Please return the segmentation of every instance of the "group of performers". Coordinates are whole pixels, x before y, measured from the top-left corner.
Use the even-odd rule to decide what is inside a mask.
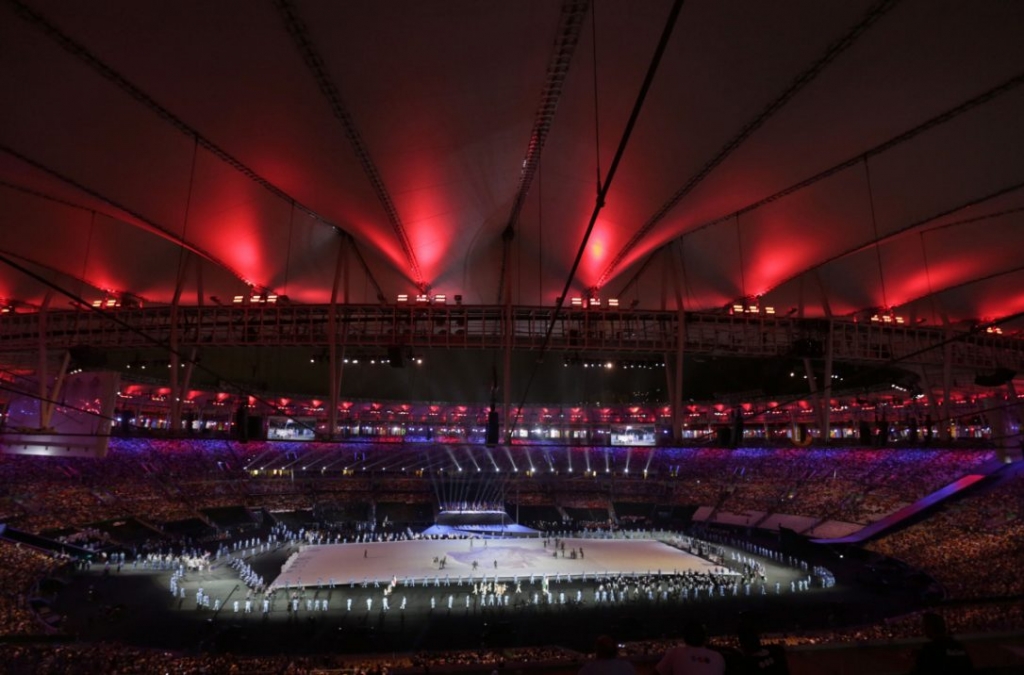
[[[758,546],[752,555],[681,535],[665,542],[677,547],[697,551],[718,564],[707,571],[651,571],[644,573],[608,574],[591,573],[518,576],[499,578],[497,573],[478,575],[391,578],[390,582],[364,578],[361,583],[349,578],[346,590],[334,577],[304,585],[300,579],[277,588],[268,585],[251,563],[255,557],[280,548],[323,541],[321,532],[302,529],[295,531],[277,524],[265,539],[252,536],[218,548],[215,554],[192,548],[137,556],[132,566],[172,572],[168,585],[180,609],[189,593],[185,586],[194,584],[195,609],[266,615],[283,610],[293,617],[323,613],[333,609],[347,613],[364,606],[367,612],[413,609],[404,593],[398,600],[394,597],[399,588],[423,588],[446,589],[436,594],[413,593],[415,609],[472,611],[507,608],[604,606],[613,604],[685,602],[743,596],[793,593],[834,586],[836,580],[829,570],[819,566],[808,569],[807,563]],[[210,568],[222,564],[234,571],[245,590],[239,594],[237,585],[223,598],[215,598],[203,588]],[[545,538],[542,545],[556,556],[584,558],[583,546],[575,543],[568,548],[563,537]],[[799,570],[799,577],[770,580],[766,559]],[[440,569],[445,569],[446,556],[433,560]],[[201,578],[190,581],[191,574],[198,572]],[[124,559],[116,559],[120,569]]]

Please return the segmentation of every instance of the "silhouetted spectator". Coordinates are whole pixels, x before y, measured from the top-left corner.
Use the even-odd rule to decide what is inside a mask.
[[[671,648],[659,662],[654,670],[660,675],[723,675],[725,671],[725,660],[721,653],[705,647],[707,636],[704,626],[698,622],[690,621],[684,625],[682,633],[684,645]]]
[[[635,669],[629,661],[618,657],[618,646],[615,640],[606,634],[597,638],[595,646],[595,660],[584,665],[579,671],[579,675],[635,675]]]
[[[927,611],[922,617],[923,628],[926,636],[929,640],[918,653],[913,675],[959,675],[973,672],[973,664],[963,644],[948,635],[945,621],[940,615]]]
[[[778,645],[762,645],[759,633],[754,625],[749,621],[744,621],[737,631],[741,653],[739,660],[737,672],[742,674],[777,675],[790,675],[786,656],[782,647]]]

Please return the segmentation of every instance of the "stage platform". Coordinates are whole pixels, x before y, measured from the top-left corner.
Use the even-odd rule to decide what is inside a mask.
[[[495,510],[441,510],[437,515],[435,521],[436,525],[456,527],[479,526],[506,526],[515,524],[514,520],[505,511]]]
[[[564,539],[566,555],[555,557],[553,542],[546,547],[542,538],[514,539],[454,539],[304,546],[285,563],[280,574],[271,584],[273,588],[304,586],[327,585],[332,578],[339,585],[366,581],[417,580],[487,578],[507,579],[563,575],[587,575],[707,572],[717,569],[716,564],[652,539],[621,540],[585,539]],[[583,548],[583,557],[569,558],[570,550]],[[442,571],[434,559],[447,558],[446,568]]]
[[[437,524],[428,528],[421,533],[426,536],[438,536],[461,537],[467,536],[484,537],[534,537],[540,534],[538,530],[517,524],[512,523],[505,525],[466,525],[454,526]]]

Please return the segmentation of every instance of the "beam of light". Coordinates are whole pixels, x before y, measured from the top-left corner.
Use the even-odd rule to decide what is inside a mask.
[[[647,461],[644,468],[644,473],[647,473],[652,463],[656,451],[654,448],[650,448],[648,456]]]
[[[452,463],[460,473],[462,471],[462,467],[456,458],[450,446],[445,446],[445,450],[450,458]]]
[[[445,462],[444,456],[436,460],[431,458],[429,451],[422,453],[425,459],[422,464],[417,467],[417,470],[428,471],[433,471],[433,469],[437,468]]]
[[[512,468],[513,472],[518,472],[518,468],[515,462],[509,446],[505,445],[504,448],[505,454],[506,454]]]
[[[250,470],[254,465],[258,465],[261,461],[267,454],[271,452],[270,450],[264,450],[247,464],[244,466],[245,470]]]
[[[492,450],[488,446],[485,450],[486,457],[491,463],[493,467],[496,472],[500,472],[499,466],[495,460]]]
[[[300,458],[298,452],[295,452],[295,458],[293,461],[285,463],[280,469],[285,470],[300,462],[300,460],[305,458]]]

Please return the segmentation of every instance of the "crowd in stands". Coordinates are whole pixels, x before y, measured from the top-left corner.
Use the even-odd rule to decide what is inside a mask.
[[[231,673],[237,675],[309,675],[321,668],[337,667],[352,663],[329,657],[247,657],[206,655],[192,656],[160,650],[145,649],[113,644],[96,645],[61,645],[53,646],[19,645],[0,646],[0,655],[12,675],[61,675],[71,672],[81,672],[82,664],[87,663],[91,673],[116,673],[120,675],[149,675],[153,673],[173,673],[177,675],[206,675],[212,673]],[[374,672],[375,663],[367,668],[365,672]]]
[[[928,573],[943,585],[949,598],[975,598],[1024,594],[1024,575],[1020,575],[1020,561],[1024,559],[1024,473],[1018,470],[1012,475],[1005,476],[1000,483],[985,491],[969,494],[925,520],[869,544],[870,549],[905,562]]]
[[[29,606],[29,601],[37,583],[66,561],[24,545],[0,539],[0,638],[5,636],[38,634],[46,632],[46,628]]]
[[[348,447],[343,444],[245,443],[205,440],[112,439],[108,456],[102,459],[0,456],[0,482],[7,487],[1,503],[9,524],[33,532],[53,531],[131,516],[153,525],[199,517],[201,509],[241,505],[272,510],[310,509],[325,501],[369,504],[372,500],[434,504],[437,498],[435,477],[402,466],[441,462],[446,455],[443,450],[389,445]],[[704,505],[732,511],[774,512],[861,523],[870,522],[948,483],[993,458],[992,453],[978,450],[643,448],[630,454],[621,448],[545,448],[542,471],[518,474],[516,496],[519,505],[562,504],[607,510],[610,493],[617,500],[669,505]],[[480,454],[480,466],[511,460],[517,467],[540,466],[541,457],[515,445],[508,456]],[[589,480],[568,480],[570,468],[596,467]]]
[[[135,675],[165,672],[181,675],[205,675],[209,673],[232,673],[238,675],[314,675],[321,672],[341,672],[362,674],[393,673],[456,672],[468,666],[491,666],[510,672],[527,671],[532,667],[563,664],[575,669],[593,656],[561,647],[538,647],[461,650],[381,655],[338,655],[332,654],[297,656],[186,655],[170,651],[140,648],[116,644],[77,644],[64,645],[0,644],[0,660],[12,675],[62,675],[85,663],[95,672]],[[921,637],[922,612],[914,612],[877,625],[793,634],[766,634],[762,642],[792,648],[836,643],[876,644]],[[1024,608],[1019,603],[1011,605],[968,605],[944,608],[940,612],[952,634],[967,634],[998,630],[1020,630],[1024,625]],[[651,664],[680,642],[677,637],[623,643],[618,650],[621,656]],[[726,653],[740,651],[740,640],[732,634],[711,637],[709,648]]]
[[[230,673],[234,675],[311,675],[324,671],[373,674],[400,671],[423,673],[432,669],[442,671],[468,666],[578,662],[584,658],[581,654],[557,647],[516,648],[497,651],[489,650],[470,650],[414,654],[383,657],[323,655],[311,656],[279,656],[247,657],[228,655],[190,656],[172,652],[109,644],[103,645],[17,646],[0,646],[0,655],[12,675],[64,675],[83,663],[90,663],[90,672],[126,675],[148,675],[167,672],[177,675],[207,675],[213,673]]]
[[[751,449],[739,449],[731,452],[730,461],[721,467],[732,480],[726,480],[718,500],[701,502],[735,512],[750,511],[826,517],[841,521],[865,524],[879,519],[912,501],[952,482],[993,457],[992,453],[960,451],[860,449],[856,451],[833,449],[777,449],[770,452]]]

